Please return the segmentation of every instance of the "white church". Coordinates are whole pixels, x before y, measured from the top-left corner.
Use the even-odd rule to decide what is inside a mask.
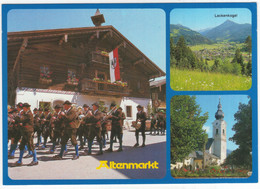
[[[203,160],[205,161],[205,165],[221,165],[225,160],[227,156],[227,149],[226,134],[226,130],[227,124],[224,119],[224,114],[222,110],[222,106],[220,101],[219,99],[218,109],[215,115],[216,120],[212,123],[213,129],[213,138],[208,138],[206,145],[204,154],[202,151],[194,151],[185,159],[184,163],[186,167],[190,167],[192,169],[198,168],[202,168],[203,166]],[[175,168],[179,169],[183,166],[183,162],[177,162],[176,164],[172,165],[171,166],[171,170]]]

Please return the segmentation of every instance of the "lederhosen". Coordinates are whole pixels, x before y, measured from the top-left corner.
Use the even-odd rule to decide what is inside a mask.
[[[33,121],[34,121],[32,112],[29,109],[27,112],[23,112],[21,116],[21,120],[22,126],[21,125],[22,140],[19,147],[20,150],[24,150],[25,146],[26,144],[27,146],[29,151],[33,151],[34,150],[33,139],[33,135],[34,131],[33,127]]]

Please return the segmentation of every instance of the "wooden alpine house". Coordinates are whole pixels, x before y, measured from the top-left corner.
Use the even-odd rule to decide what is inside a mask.
[[[68,100],[78,105],[88,104],[89,105],[94,102],[101,102],[108,107],[112,101],[122,107],[129,119],[135,119],[136,105],[141,104],[146,108],[149,103],[151,103],[150,94],[149,80],[166,75],[163,71],[147,57],[116,29],[112,26],[101,26],[105,21],[103,15],[97,10],[96,15],[91,17],[95,27],[60,29],[44,30],[17,32],[8,32],[8,102],[11,106],[19,102],[28,102],[34,108],[38,108],[41,103],[49,103],[51,107]],[[110,72],[109,53],[115,49],[118,49],[118,55],[120,71],[120,80],[112,83],[110,80]]]

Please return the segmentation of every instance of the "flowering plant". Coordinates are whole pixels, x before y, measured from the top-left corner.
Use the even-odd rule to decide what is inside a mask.
[[[43,66],[41,67],[40,68],[40,78],[43,79],[51,79],[51,75],[52,73],[49,69],[49,67]]]

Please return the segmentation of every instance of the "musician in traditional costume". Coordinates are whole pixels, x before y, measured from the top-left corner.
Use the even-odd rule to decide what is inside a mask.
[[[11,141],[11,145],[10,150],[8,157],[8,159],[14,159],[14,155],[19,141],[20,140],[22,135],[21,130],[21,125],[20,118],[23,112],[23,103],[19,102],[16,106],[16,108],[17,112],[14,112],[13,117],[13,126],[12,130],[13,130]]]
[[[93,141],[96,136],[97,139],[98,144],[99,142],[99,147],[100,149],[98,155],[104,154],[103,153],[102,148],[103,144],[102,146],[101,128],[102,112],[98,110],[99,106],[98,103],[94,103],[93,105],[92,103],[92,110],[91,114],[88,115],[89,122],[90,124],[89,128],[88,145],[88,154],[89,156],[92,152],[92,147]]]
[[[139,131],[140,133],[141,131],[143,140],[142,147],[146,146],[145,145],[145,137],[146,139],[145,133],[146,123],[145,125],[147,118],[146,114],[143,110],[143,107],[140,105],[137,106],[137,112],[138,110],[136,117],[136,123],[137,125],[139,121],[140,123],[140,128],[137,128],[135,132],[136,140],[136,145],[135,143],[134,147],[138,147],[139,145]]]
[[[34,127],[33,122],[33,115],[30,109],[30,105],[28,103],[24,103],[23,106],[23,112],[21,116],[20,120],[22,124],[21,126],[22,140],[19,147],[20,151],[20,153],[19,160],[12,166],[22,166],[22,160],[24,152],[25,146],[26,145],[28,146],[28,150],[31,151],[32,151],[33,157],[33,161],[27,166],[31,166],[38,165],[37,155],[36,154],[36,150],[34,149],[33,140]]]
[[[58,159],[62,159],[62,157],[66,148],[66,145],[69,139],[71,139],[71,142],[72,144],[75,148],[75,154],[72,159],[73,160],[77,160],[79,157],[78,146],[76,138],[77,131],[78,125],[79,127],[78,116],[77,111],[70,105],[72,105],[71,102],[67,101],[65,101],[63,105],[64,105],[64,112],[61,112],[60,114],[63,121],[65,127],[64,130],[64,134],[61,139],[61,150],[59,154],[53,157],[53,159],[60,160]]]
[[[112,120],[112,125],[110,139],[110,148],[105,151],[112,152],[113,152],[113,140],[116,135],[119,140],[119,144],[120,146],[118,150],[117,151],[119,152],[123,150],[122,147],[122,142],[123,126],[123,122],[125,118],[125,114],[122,112],[122,108],[116,108],[116,104],[114,103],[112,103],[110,107],[111,111],[111,115],[108,116],[109,119]]]
[[[45,149],[46,147],[47,142],[48,138],[49,136],[50,138],[51,131],[51,127],[50,123],[52,116],[52,115],[49,109],[47,108],[45,108],[44,113],[44,118],[42,120],[42,135],[44,139],[44,143],[41,148],[41,149]]]
[[[53,128],[53,136],[52,143],[53,143],[52,147],[50,151],[50,153],[54,153],[55,147],[57,143],[57,140],[63,136],[64,131],[64,127],[63,120],[61,114],[62,110],[61,112],[62,106],[60,105],[56,105],[54,108],[54,113],[51,119],[51,125]]]

